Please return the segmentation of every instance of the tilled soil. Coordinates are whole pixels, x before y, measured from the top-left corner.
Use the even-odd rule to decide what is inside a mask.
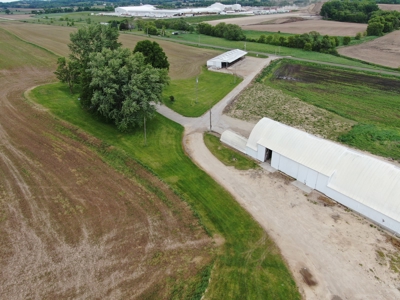
[[[169,296],[177,281],[189,280],[210,262],[212,241],[205,233],[187,205],[164,184],[132,160],[126,159],[132,173],[124,176],[110,167],[94,152],[98,149],[113,151],[112,147],[105,147],[101,142],[52,116],[42,108],[25,100],[22,92],[33,86],[53,81],[55,65],[51,63],[49,68],[31,64],[0,70],[0,289],[1,299],[96,299],[164,298]],[[14,40],[15,46],[24,48],[27,56],[31,52],[30,45]],[[49,62],[57,59],[43,50],[42,58],[48,57]],[[149,191],[145,186],[151,186],[158,194]],[[183,287],[179,292],[183,295],[188,292]]]
[[[381,65],[394,68],[400,68],[400,29],[384,36],[368,42],[353,46],[347,47],[343,47],[338,49],[339,54],[346,56]]]

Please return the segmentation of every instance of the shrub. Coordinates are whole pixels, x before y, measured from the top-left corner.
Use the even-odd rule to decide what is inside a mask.
[[[360,40],[362,35],[362,33],[360,32],[356,34],[355,38],[356,40]]]
[[[346,37],[343,37],[343,45],[348,45],[350,43],[351,39],[352,38],[348,36],[344,36]]]

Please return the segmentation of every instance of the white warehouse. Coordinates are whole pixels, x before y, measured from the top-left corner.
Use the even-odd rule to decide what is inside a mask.
[[[229,66],[242,59],[247,53],[248,52],[238,49],[234,49],[217,56],[207,61],[207,67],[217,69],[229,67]]]
[[[322,139],[315,136],[267,118],[262,118],[253,129],[246,144],[246,154],[260,161],[271,159],[271,166],[276,169],[285,173],[308,186],[320,192],[386,228],[400,235],[400,169],[394,165],[327,140]]]

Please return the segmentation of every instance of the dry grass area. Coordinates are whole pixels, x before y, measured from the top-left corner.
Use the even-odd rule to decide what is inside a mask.
[[[353,46],[340,48],[339,47],[338,52],[342,55],[355,58],[372,63],[394,68],[400,68],[400,29],[384,36],[368,42]]]
[[[68,27],[44,25],[39,24],[11,23],[2,23],[2,27],[15,34],[25,40],[36,44],[46,48],[61,56],[68,56],[69,50],[67,45],[70,41],[69,37],[71,32],[74,32],[78,29]],[[201,67],[206,64],[207,60],[221,53],[214,50],[196,48],[157,39],[156,42],[160,44],[168,57],[171,66],[169,75],[173,79],[181,79],[195,76],[201,72]],[[124,46],[133,50],[137,42],[146,38],[144,37],[128,34],[121,34],[119,39]]]
[[[261,83],[254,83],[238,96],[227,109],[227,114],[232,117],[251,122],[256,122],[263,117],[268,117],[277,121],[308,132],[318,136],[334,140],[342,133],[350,129],[354,122],[340,117],[327,111],[306,103],[297,98],[284,94],[282,91],[271,88]]]
[[[392,11],[390,10],[400,11],[400,4],[378,4],[378,6],[381,10],[385,10]]]
[[[112,155],[114,150],[101,142],[58,120],[35,105],[31,105],[23,99],[23,92],[30,87],[55,80],[54,75],[56,56],[30,45],[9,37],[0,27],[0,41],[7,40],[7,48],[1,46],[2,56],[9,57],[17,51],[30,62],[23,60],[0,70],[0,207],[0,294],[2,299],[160,299],[175,296],[182,299],[188,292],[188,285],[174,286],[178,283],[190,282],[205,265],[209,264],[212,256],[213,241],[208,237],[187,205],[163,183],[133,161],[126,161],[133,173],[122,175],[107,165],[92,149],[100,149]]]
[[[277,19],[272,23],[261,23],[255,24],[243,25],[242,28],[246,30],[254,30],[261,31],[278,32],[298,34],[308,33],[311,31],[316,31],[323,35],[338,36],[355,36],[359,32],[363,32],[367,29],[367,24],[352,23],[329,21],[317,19],[309,20],[300,18],[293,22],[287,22],[285,18],[281,20]]]

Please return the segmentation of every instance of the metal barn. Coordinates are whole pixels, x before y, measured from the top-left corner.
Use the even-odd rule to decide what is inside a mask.
[[[244,57],[247,53],[248,52],[239,49],[235,49],[224,53],[207,61],[207,67],[210,68],[214,68],[218,69],[222,68],[226,68]]]
[[[260,161],[270,161],[272,167],[285,173],[308,186],[319,191],[338,202],[346,206],[386,228],[400,234],[400,168],[387,162],[304,132],[267,118],[262,118],[253,129],[246,144],[246,154]]]

